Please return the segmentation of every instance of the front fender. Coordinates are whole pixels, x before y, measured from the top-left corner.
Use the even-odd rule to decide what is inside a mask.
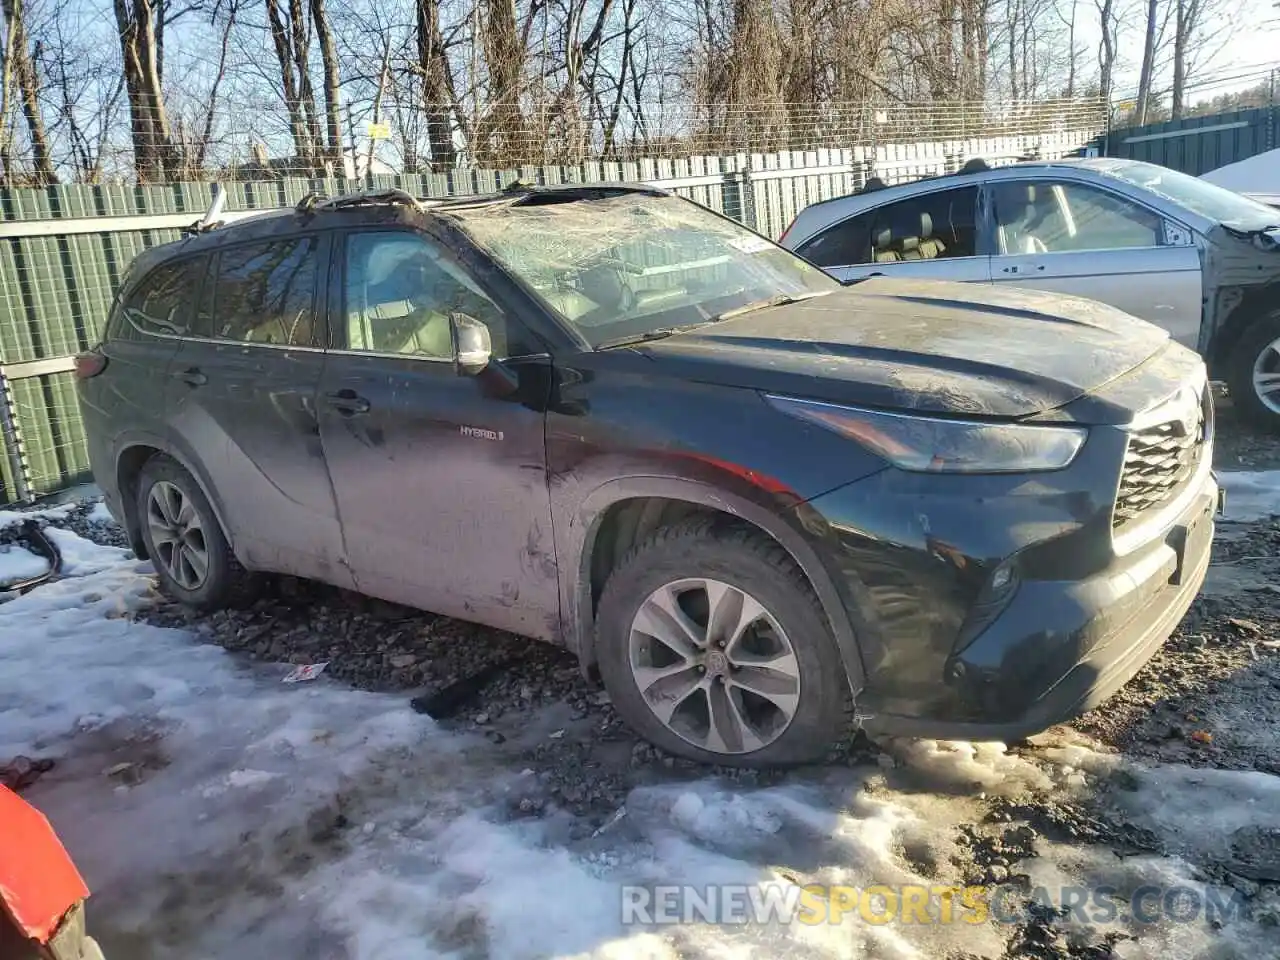
[[[594,488],[572,508],[562,508],[563,519],[555,524],[558,556],[569,560],[563,564],[560,582],[562,629],[568,647],[577,653],[585,672],[596,662],[593,600],[591,594],[591,560],[602,520],[611,506],[628,499],[652,497],[683,501],[738,517],[765,532],[787,550],[812,584],[837,644],[853,691],[863,688],[865,672],[855,630],[833,581],[818,556],[798,529],[778,514],[745,497],[711,484],[682,477],[658,475],[635,475],[612,479]]]

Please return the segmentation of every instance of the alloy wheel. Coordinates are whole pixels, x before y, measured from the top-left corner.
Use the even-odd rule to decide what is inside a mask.
[[[629,663],[638,690],[654,716],[676,735],[695,746],[713,753],[736,754],[756,751],[775,741],[789,727],[798,707],[801,693],[799,663],[792,643],[778,622],[759,601],[741,589],[714,579],[688,578],[669,583],[651,593],[635,612],[629,633]]]
[[[147,521],[151,539],[157,554],[156,559],[176,584],[189,591],[198,590],[206,581],[209,571],[209,555],[200,515],[189,497],[176,485],[167,481],[158,481],[151,487],[147,502]]]
[[[1264,347],[1258,354],[1253,364],[1252,381],[1254,390],[1260,402],[1273,413],[1280,414],[1280,339],[1276,339]]]

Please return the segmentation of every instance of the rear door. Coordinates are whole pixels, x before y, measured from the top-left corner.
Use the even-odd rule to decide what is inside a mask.
[[[937,190],[889,203],[836,223],[799,246],[796,252],[842,281],[877,275],[987,283],[990,277],[989,258],[978,246],[977,214],[978,186],[971,183],[964,186]]]
[[[1067,179],[998,180],[990,184],[995,255],[992,259],[992,279],[996,283],[1028,287],[1096,299],[1167,329],[1176,340],[1194,350],[1197,346],[1201,314],[1201,269],[1198,251],[1190,242],[1190,231],[1165,221],[1158,213],[1115,192]]]
[[[118,431],[134,429],[163,437],[168,395],[173,392],[170,368],[183,336],[187,335],[196,318],[198,295],[209,265],[209,256],[198,254],[156,266],[129,291],[112,313],[104,333],[101,350],[108,362],[102,375],[78,382],[92,441],[113,441]]]
[[[359,588],[371,595],[546,639],[558,632],[559,598],[545,460],[544,415],[551,365],[510,310],[500,307],[445,248],[417,232],[373,230],[346,234],[332,286],[334,346],[321,386],[320,427],[350,562]],[[489,326],[494,358],[506,358],[500,374],[494,365],[477,376],[463,376],[455,369],[448,314],[464,311]]]
[[[323,457],[316,412],[316,396],[324,364],[327,333],[323,319],[322,277],[329,241],[328,235],[314,233],[225,246],[217,252],[195,336],[185,339],[172,363],[174,424],[200,461],[218,499],[238,552],[254,567],[300,575],[350,587],[354,584],[345,565],[336,507]]]

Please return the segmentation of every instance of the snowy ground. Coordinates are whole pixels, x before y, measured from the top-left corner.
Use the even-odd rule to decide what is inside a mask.
[[[94,890],[89,923],[112,960],[204,957],[411,960],[415,958],[760,958],[781,956],[936,960],[944,957],[1258,958],[1280,956],[1280,855],[1280,776],[1260,769],[1217,769],[1206,752],[1172,764],[1064,727],[1023,748],[905,741],[830,766],[756,781],[712,777],[683,765],[657,762],[643,783],[627,788],[623,816],[589,823],[551,787],[556,774],[534,761],[546,746],[590,736],[589,720],[536,696],[502,737],[478,723],[442,725],[408,709],[405,695],[355,690],[338,676],[284,685],[289,666],[226,652],[205,620],[179,630],[145,623],[159,606],[149,566],[58,525],[117,541],[98,511],[58,507],[45,517],[64,557],[64,577],[0,606],[0,761],[17,754],[58,760],[26,795],[49,815]],[[808,883],[958,885],[1004,883],[1019,914],[1011,923],[866,923],[854,911],[840,924],[624,926],[622,885],[742,883],[780,892]],[[1247,915],[1208,920],[1202,909],[1175,923],[1163,915],[1159,892],[1148,924],[1127,909],[1135,892],[1150,885],[1217,902],[1247,901]],[[1280,473],[1228,475],[1229,505],[1241,523],[1280,512]],[[1053,904],[1079,885],[1112,889],[1095,903],[1119,905],[1114,918],[1026,908],[1034,887],[1043,886]],[[1241,713],[1215,717],[1220,742],[1235,724],[1275,730],[1280,711],[1274,698],[1241,698]],[[11,549],[0,553],[0,582],[40,561]],[[1274,666],[1276,651],[1255,646],[1240,661]]]

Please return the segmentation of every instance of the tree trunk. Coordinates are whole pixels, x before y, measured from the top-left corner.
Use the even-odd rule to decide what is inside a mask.
[[[113,5],[121,48],[126,91],[130,109],[132,138],[138,175],[141,181],[160,182],[169,175],[168,167],[172,165],[172,136],[163,99],[158,71],[154,14],[148,0],[114,0]]]
[[[1111,98],[1115,56],[1115,33],[1113,27],[1114,0],[1098,0],[1099,19],[1101,30],[1101,41],[1099,52],[1100,96],[1104,103],[1109,103]]]
[[[1008,56],[1010,79],[1011,100],[1016,102],[1019,97],[1019,90],[1017,60],[1017,29],[1019,8],[1016,3],[1010,1],[1007,26],[1008,34]]]
[[[309,39],[305,13],[302,0],[290,0],[289,9],[294,62],[297,69],[297,88],[309,135],[310,152],[303,160],[310,166],[313,173],[320,171],[323,151],[321,128],[311,77],[309,58]]]
[[[489,118],[487,135],[479,137],[491,150],[490,159],[500,164],[513,163],[522,159],[522,136],[524,124],[519,101],[520,83],[524,67],[524,48],[517,28],[515,0],[481,0],[476,10],[483,13],[482,44],[489,75]],[[566,88],[571,96],[581,69],[580,51],[573,41],[576,37],[572,31],[566,54]]]
[[[1146,123],[1151,90],[1158,7],[1158,0],[1148,0],[1147,15],[1142,64],[1140,73],[1135,121],[1140,126]]]
[[[342,158],[340,123],[340,84],[338,58],[336,46],[323,0],[310,0],[311,14],[320,47],[324,77],[325,103],[329,158],[336,163],[340,163]]]
[[[5,76],[6,107],[0,114],[7,119],[8,97],[12,95],[13,83],[15,79],[32,146],[34,173],[39,184],[56,183],[58,178],[53,164],[39,101],[39,83],[32,57],[29,53],[21,0],[0,0],[9,28],[10,49],[6,51]]]
[[[428,142],[431,150],[432,164],[435,169],[443,169],[455,166],[456,156],[451,119],[455,102],[444,43],[440,25],[439,0],[415,0],[418,53],[418,69],[421,75],[423,104],[427,125]]]
[[[280,70],[281,80],[291,134],[293,138],[297,157],[308,164],[313,153],[310,131],[303,113],[300,96],[294,74],[294,64],[289,33],[283,21],[278,0],[266,0],[266,10],[274,48]]]
[[[1173,62],[1173,82],[1171,98],[1171,118],[1175,120],[1182,118],[1184,106],[1187,66],[1187,56],[1191,29],[1194,24],[1194,10],[1192,0],[1175,0],[1175,28]]]

